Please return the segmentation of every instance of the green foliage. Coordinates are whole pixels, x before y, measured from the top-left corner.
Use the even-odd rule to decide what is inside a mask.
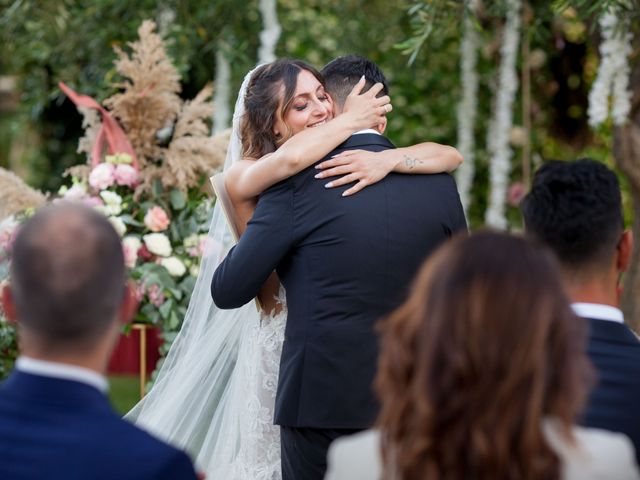
[[[220,42],[226,44],[236,65],[244,72],[253,64],[247,53],[257,48],[260,25],[255,0],[248,2],[238,9],[232,0],[210,0],[170,1],[145,0],[126,2],[119,0],[0,0],[0,38],[3,59],[0,73],[19,75],[20,112],[23,131],[36,131],[43,142],[21,160],[29,174],[28,184],[46,190],[57,190],[61,184],[62,171],[82,160],[75,152],[78,138],[82,135],[81,118],[74,107],[58,89],[58,82],[63,81],[75,90],[101,101],[115,92],[110,82],[115,78],[113,47],[135,40],[137,29],[144,19],[157,19],[162,35],[168,40],[168,51],[183,78],[184,96],[190,98],[212,79],[215,66],[215,52]]]
[[[108,377],[109,385],[109,398],[115,410],[123,416],[140,400],[139,381],[138,376],[119,375],[111,375]]]
[[[12,324],[7,323],[0,311],[0,380],[8,376],[12,368],[18,353],[17,342],[17,333],[15,328]]]

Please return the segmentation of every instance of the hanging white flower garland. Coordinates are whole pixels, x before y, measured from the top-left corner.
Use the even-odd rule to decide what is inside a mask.
[[[475,171],[474,159],[475,147],[474,130],[477,108],[478,75],[476,71],[477,59],[477,50],[480,39],[473,22],[472,16],[477,7],[477,0],[466,0],[467,8],[463,24],[463,38],[460,46],[461,62],[460,66],[462,89],[462,96],[457,108],[457,133],[458,143],[457,147],[463,157],[464,161],[457,171],[456,176],[461,202],[466,214],[470,201],[471,188]]]
[[[493,113],[489,125],[487,143],[490,160],[490,192],[489,203],[485,216],[485,224],[504,230],[507,226],[507,221],[505,213],[505,205],[507,189],[511,167],[511,159],[512,153],[509,143],[509,139],[513,121],[512,107],[518,86],[518,78],[516,68],[521,21],[520,14],[522,6],[521,0],[508,0],[507,4],[508,8],[501,49],[501,60],[498,85],[496,90]]]
[[[213,126],[212,136],[228,128],[230,124],[229,120],[231,115],[229,106],[231,91],[230,82],[231,84],[231,69],[229,60],[222,50],[218,49],[216,56],[215,90],[214,101]]]
[[[589,106],[588,110],[589,124],[593,127],[600,125],[606,120],[609,113],[609,95],[612,99],[611,113],[615,125],[621,125],[627,120],[631,107],[631,93],[628,88],[630,73],[630,67],[628,59],[632,51],[631,43],[632,35],[629,31],[629,21],[622,18],[614,12],[608,12],[601,16],[599,22],[602,35],[602,41],[599,48],[601,59],[596,78],[589,94]]]
[[[258,53],[258,64],[273,62],[276,58],[275,53],[275,48],[279,39],[281,31],[281,27],[278,21],[276,4],[276,0],[259,0],[259,7],[263,20],[263,29],[260,34],[260,45]]]

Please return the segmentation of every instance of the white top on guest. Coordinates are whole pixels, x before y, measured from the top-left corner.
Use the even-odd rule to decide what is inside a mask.
[[[583,303],[578,302],[572,303],[571,307],[576,315],[583,318],[590,318],[594,319],[612,321],[620,323],[624,323],[624,317],[622,311],[615,307],[609,305],[592,303]]]
[[[575,444],[570,444],[564,438],[553,420],[545,420],[542,429],[549,444],[561,460],[561,479],[566,480],[640,480],[640,474],[636,463],[633,445],[625,435],[602,430],[575,426],[573,430]],[[368,430],[358,434],[338,439],[331,446],[328,453],[328,469],[324,480],[378,480],[382,478],[382,465],[380,448],[380,433],[376,430]]]
[[[108,392],[108,382],[104,376],[90,369],[78,366],[62,363],[47,361],[36,359],[26,356],[20,356],[16,361],[15,368],[22,372],[30,374],[79,382],[89,385],[104,393]]]

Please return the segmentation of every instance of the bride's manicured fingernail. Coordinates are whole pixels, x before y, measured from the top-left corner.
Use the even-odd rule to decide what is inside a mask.
[[[319,173],[315,175],[315,176],[313,177],[317,179],[322,178],[322,173]]]
[[[326,184],[323,186],[326,188],[331,188],[332,186],[332,182],[330,182]]]

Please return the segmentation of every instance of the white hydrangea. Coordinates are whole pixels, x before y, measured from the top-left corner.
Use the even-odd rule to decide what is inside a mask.
[[[114,228],[120,237],[121,237],[126,233],[127,229],[126,225],[120,217],[112,216],[108,217],[108,219],[111,224]]]
[[[143,240],[145,245],[149,251],[153,254],[164,257],[169,257],[172,252],[172,248],[169,239],[165,234],[161,233],[152,233],[143,236]]]
[[[170,275],[175,277],[179,277],[183,276],[186,272],[186,267],[182,261],[174,256],[172,256],[167,258],[163,258],[160,262],[161,265],[166,268]]]
[[[108,216],[115,216],[119,215],[122,211],[122,197],[116,193],[108,190],[100,191],[100,198],[104,201],[104,205],[95,207],[104,214]]]

